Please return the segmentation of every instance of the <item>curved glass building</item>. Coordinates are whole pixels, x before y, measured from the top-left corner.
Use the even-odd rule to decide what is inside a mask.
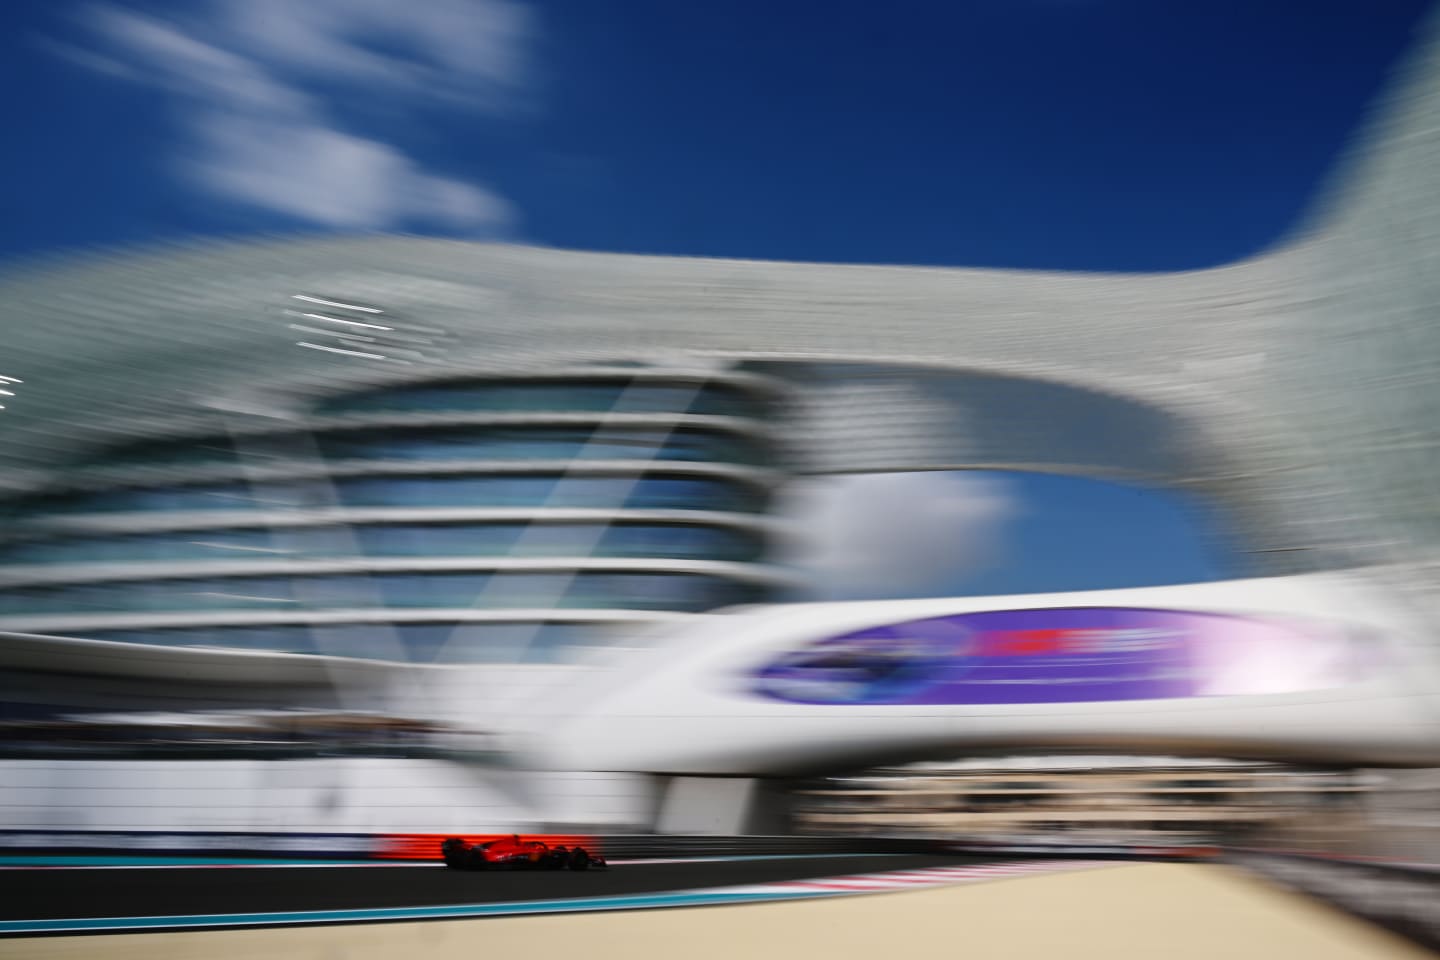
[[[778,382],[736,369],[595,364],[506,376],[442,373],[297,400],[284,426],[233,422],[222,432],[157,437],[101,448],[70,464],[39,494],[10,501],[17,519],[0,549],[0,625],[11,631],[170,646],[243,648],[429,663],[546,662],[603,639],[609,629],[767,599],[785,577],[764,564],[769,494],[778,477],[768,415],[782,394]]]
[[[622,624],[631,626],[774,598],[787,579],[766,561],[768,506],[775,483],[792,474],[982,469],[1078,474],[1173,488],[1214,505],[1255,577],[1362,567],[1415,585],[1417,597],[1434,612],[1440,542],[1429,475],[1440,449],[1432,423],[1440,358],[1432,318],[1440,207],[1429,201],[1440,149],[1440,43],[1434,27],[1324,203],[1291,240],[1246,261],[1189,273],[1130,275],[751,262],[602,254],[406,237],[364,237],[223,243],[38,266],[0,278],[8,325],[0,375],[0,509],[13,517],[0,541],[0,634],[328,653],[403,662],[547,661]]]
[[[1098,744],[1106,750],[1215,751],[1322,761],[1432,763],[1440,699],[1440,520],[1432,478],[1440,461],[1440,339],[1434,319],[1440,273],[1440,21],[1432,21],[1418,55],[1306,227],[1269,251],[1216,269],[1137,275],[758,262],[603,254],[394,235],[217,242],[40,264],[0,276],[0,520],[0,714],[51,716],[75,710],[332,709],[422,720],[464,733],[462,762],[314,764],[204,763],[161,779],[151,764],[58,776],[52,764],[11,764],[1,824],[11,829],[403,831],[533,830],[537,824],[646,824],[674,834],[748,829],[733,807],[768,793],[752,778],[790,776],[824,760],[852,768],[917,759],[920,751]],[[1162,487],[1204,503],[1244,558],[1246,580],[1108,597],[1105,604],[1341,623],[1380,673],[1345,687],[1123,703],[997,699],[836,708],[747,702],[735,667],[788,647],[938,613],[887,601],[699,614],[790,597],[773,500],[793,476],[920,471],[1031,471]],[[554,668],[579,648],[634,638],[678,619],[652,660],[587,704],[598,670]],[[529,797],[485,780],[473,752],[514,749],[556,774]],[[1013,609],[1007,596],[942,602],[944,616]],[[921,502],[896,542],[928,524],[945,535],[944,519]],[[909,559],[940,565],[949,542]],[[1349,663],[1348,645],[1314,647]],[[1260,673],[1289,677],[1279,658]]]

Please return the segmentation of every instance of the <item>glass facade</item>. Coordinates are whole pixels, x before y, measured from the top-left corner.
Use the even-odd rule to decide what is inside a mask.
[[[288,554],[269,530],[240,528],[108,537],[103,536],[23,541],[0,546],[0,563],[21,565],[146,562],[169,562],[189,560],[219,560],[258,559],[283,556]]]
[[[139,535],[25,541],[0,548],[0,564],[38,564],[215,561],[342,558],[354,556],[386,557],[547,556],[644,557],[752,561],[760,558],[763,546],[759,535],[727,528],[682,524],[472,523],[468,524],[398,524],[279,529],[249,528],[196,530]]]
[[[473,381],[394,388],[353,394],[323,402],[317,411],[324,414],[421,411],[428,412],[585,412],[680,413],[750,417],[762,415],[763,403],[745,392],[725,385],[635,381],[581,382],[560,380],[516,383]]]
[[[324,401],[310,413],[345,421],[246,438],[190,437],[112,448],[74,466],[73,480],[94,488],[29,500],[16,517],[21,538],[0,545],[0,565],[125,564],[125,581],[106,581],[66,572],[63,583],[0,589],[0,617],[165,613],[203,616],[347,610],[607,610],[623,623],[625,611],[690,613],[762,601],[771,595],[764,573],[741,577],[665,570],[668,561],[760,562],[765,547],[763,534],[705,521],[707,513],[762,514],[768,508],[768,485],[745,479],[772,465],[763,422],[769,401],[746,381],[698,383],[646,373],[631,381],[621,377],[447,382],[372,389]],[[96,631],[85,635],[137,643],[393,656],[397,636],[407,660],[456,662],[547,658],[603,635],[600,625],[541,622],[505,625],[243,626]],[[363,573],[319,573],[285,567],[286,561],[361,558],[554,558],[555,571],[436,571],[421,569]],[[407,413],[540,413],[534,424],[410,426],[365,422],[368,414]],[[147,519],[113,514],[216,513],[177,530],[134,532]],[[582,570],[578,561],[595,558],[650,559],[656,569],[639,572]],[[519,517],[492,523],[425,516],[427,511],[502,509]],[[672,426],[679,414],[754,420],[748,430],[729,424]],[[264,511],[298,517],[324,510],[324,523],[265,526]],[[594,423],[605,412],[654,415],[656,421],[615,427]],[[638,469],[586,473],[571,464],[600,461],[643,461]],[[612,520],[556,522],[559,509],[600,510]],[[626,515],[649,510],[679,511],[694,521],[658,523]],[[698,475],[688,463],[746,467],[739,477]],[[349,511],[406,511],[404,521],[380,522],[366,515],[344,523]],[[47,515],[67,517],[67,533],[56,535],[30,523]],[[244,468],[302,467],[291,479],[279,470],[254,483]],[[187,468],[229,466],[237,470],[210,474],[185,484]],[[185,564],[183,578],[172,567],[146,579],[145,564]],[[546,462],[520,473],[499,464],[519,460]],[[264,576],[226,564],[270,563]],[[581,414],[579,425],[559,423],[550,414]],[[113,470],[148,468],[142,478]]]
[[[94,465],[113,466],[152,466],[173,465],[182,466],[215,463],[232,463],[239,459],[229,439],[205,438],[183,443],[172,442],[137,444],[106,451],[91,461]]]
[[[34,503],[30,515],[139,512],[240,511],[285,509],[303,505],[308,493],[300,487],[272,485],[261,486],[238,483],[224,483],[187,486],[121,488],[49,499]]]
[[[454,476],[350,476],[305,485],[249,484],[236,483],[147,488],[121,488],[54,499],[36,505],[35,514],[286,510],[335,504],[360,507],[566,507],[620,509],[676,509],[753,512],[763,508],[763,496],[748,484],[722,479],[657,474],[605,476],[503,473]]]
[[[680,461],[712,461],[754,464],[763,463],[766,454],[752,441],[719,431],[613,428],[595,429],[564,426],[539,426],[522,428],[442,428],[335,433],[320,438],[319,446],[327,460],[541,460],[608,459]]]
[[[637,477],[602,477],[504,474],[487,476],[375,477],[346,478],[335,481],[337,501],[346,506],[384,507],[455,507],[478,506],[511,507],[566,507],[622,509],[678,509],[753,512],[764,505],[759,492],[730,481],[703,478],[653,476]]]
[[[87,583],[12,589],[0,593],[0,615],[302,609],[403,608],[465,608],[488,609],[522,608],[670,610],[691,613],[727,605],[755,602],[765,592],[751,585],[706,575],[660,572],[416,572],[404,573],[344,574],[291,577],[277,575]]]
[[[436,526],[403,525],[355,527],[356,541],[364,553],[371,556],[578,556],[638,558],[642,557],[752,561],[760,559],[763,546],[760,536],[726,528],[676,524],[505,524]]]

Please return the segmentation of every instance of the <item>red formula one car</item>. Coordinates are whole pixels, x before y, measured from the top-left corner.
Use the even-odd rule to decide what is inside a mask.
[[[551,846],[543,842],[523,840],[518,834],[491,841],[471,844],[460,838],[448,838],[441,843],[442,854],[447,868],[464,870],[509,869],[587,870],[607,868],[605,858],[592,854],[581,846],[568,847],[563,845]]]

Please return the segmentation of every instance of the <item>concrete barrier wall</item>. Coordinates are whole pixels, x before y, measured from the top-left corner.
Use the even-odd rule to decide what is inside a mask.
[[[1297,854],[1286,855],[1255,852],[1231,852],[1227,861],[1296,891],[1323,899],[1355,914],[1432,948],[1440,948],[1440,870]]]
[[[0,831],[0,853],[16,856],[116,857],[259,858],[440,861],[442,842],[446,836],[458,836],[472,844],[496,838],[497,834],[462,831],[443,833],[273,833],[152,831]],[[644,834],[527,833],[525,837],[555,844],[579,845],[609,858],[632,859],[721,856],[796,856],[826,854],[943,852],[944,845],[924,839],[849,838],[770,836],[664,836]]]

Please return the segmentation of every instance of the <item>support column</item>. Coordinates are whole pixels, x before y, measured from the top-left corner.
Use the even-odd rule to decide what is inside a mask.
[[[662,781],[654,830],[659,834],[732,836],[747,835],[780,835],[788,832],[788,820],[784,792],[775,781],[753,778],[725,777],[670,777]]]

